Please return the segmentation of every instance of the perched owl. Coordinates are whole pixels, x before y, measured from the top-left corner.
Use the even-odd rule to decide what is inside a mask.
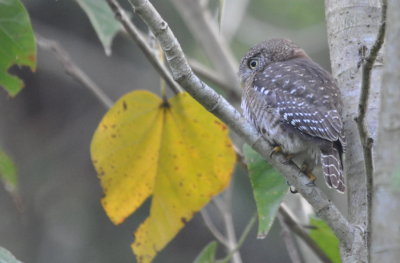
[[[309,175],[310,179],[315,180],[311,172],[318,163],[322,164],[322,170],[328,186],[340,192],[345,192],[345,183],[343,173],[343,154],[345,150],[345,138],[343,128],[343,122],[341,117],[342,105],[340,91],[331,75],[308,57],[305,51],[289,40],[281,39],[274,39],[260,43],[248,51],[241,61],[239,73],[243,88],[242,102],[241,106],[245,117],[264,137],[271,145],[275,146],[274,150],[282,152],[293,157],[293,161],[305,169],[305,173]]]

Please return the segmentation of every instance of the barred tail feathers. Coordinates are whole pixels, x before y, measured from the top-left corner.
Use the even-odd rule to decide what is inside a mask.
[[[336,147],[331,147],[328,149],[321,149],[321,158],[322,170],[327,184],[330,188],[334,188],[339,192],[344,193],[345,189],[345,183],[343,173],[343,167],[341,157],[339,151]]]

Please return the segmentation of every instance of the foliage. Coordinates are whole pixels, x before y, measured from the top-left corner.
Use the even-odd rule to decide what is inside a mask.
[[[310,231],[310,236],[319,246],[333,262],[338,263],[342,262],[341,261],[339,247],[339,241],[331,229],[323,220],[316,218],[311,218],[310,223],[312,227]]]
[[[10,157],[0,148],[0,177],[4,183],[5,184],[5,188],[11,193],[16,191],[17,189],[18,181],[16,168],[14,163]]]
[[[115,36],[121,29],[121,25],[115,18],[113,13],[108,6],[105,0],[77,0],[78,3],[88,16],[102,44],[107,55],[111,55],[111,49],[112,41]]]
[[[36,48],[34,36],[29,17],[22,3],[18,0],[0,0],[0,82],[0,86],[6,90],[10,96],[15,96],[22,88],[24,84],[22,80],[8,73],[9,68],[14,65],[23,66],[27,66],[34,70],[36,69]]]
[[[243,150],[248,167],[250,179],[252,185],[254,198],[255,198],[258,214],[259,223],[258,232],[258,238],[264,238],[268,233],[276,216],[281,202],[288,190],[288,186],[283,177],[279,174],[256,152],[248,145],[244,145]]]
[[[150,215],[135,233],[135,241],[132,246],[139,262],[149,262],[177,233],[192,217],[195,212],[199,210],[215,195],[224,189],[228,183],[235,163],[235,156],[226,126],[217,119],[186,93],[181,93],[168,100],[162,99],[147,91],[134,91],[124,96],[113,106],[100,123],[93,137],[91,148],[92,159],[100,179],[105,195],[101,202],[111,220],[116,224],[120,223],[140,206],[149,196],[153,196]]]

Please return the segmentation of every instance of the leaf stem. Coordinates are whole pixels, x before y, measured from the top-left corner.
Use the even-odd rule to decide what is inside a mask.
[[[207,211],[205,206],[200,212],[204,222],[209,230],[213,235],[220,243],[226,247],[228,247],[228,242],[224,236],[217,228],[212,221]]]
[[[294,218],[289,211],[287,207],[283,204],[282,203],[279,209],[280,215],[282,216],[284,223],[288,226],[290,230],[296,234],[315,254],[323,263],[333,263],[330,259],[325,253],[318,245],[308,234],[300,225]]]
[[[116,0],[107,0],[108,4],[114,13],[117,20],[120,21],[126,31],[131,39],[136,43],[145,55],[156,70],[165,81],[175,94],[178,94],[181,90],[179,84],[175,82],[170,73],[167,69],[158,59],[154,54],[151,47],[150,47],[145,39],[135,25],[131,21],[129,17],[124,10],[119,4]]]
[[[90,77],[73,62],[68,54],[60,44],[53,40],[47,39],[40,36],[36,32],[36,41],[39,47],[45,50],[52,52],[55,56],[62,64],[67,74],[69,75],[91,91],[107,109],[111,108],[114,103],[104,91],[100,88],[97,85]]]
[[[247,238],[251,230],[255,224],[256,222],[257,217],[257,213],[255,213],[250,219],[242,233],[236,246],[236,247],[233,248],[225,258],[216,262],[221,263],[228,262],[239,249],[240,249],[244,242]]]

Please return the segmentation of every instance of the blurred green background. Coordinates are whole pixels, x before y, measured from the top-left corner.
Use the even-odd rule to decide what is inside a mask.
[[[21,203],[19,207],[4,188],[0,185],[0,245],[10,250],[23,262],[36,263],[76,263],[85,262],[108,263],[135,262],[130,246],[133,239],[133,232],[145,217],[148,210],[149,201],[133,216],[117,227],[107,218],[99,202],[102,192],[90,160],[89,149],[90,141],[98,123],[106,111],[92,93],[69,77],[51,53],[38,48],[38,68],[34,74],[24,69],[14,69],[25,81],[27,87],[13,100],[0,88],[0,145],[14,160],[18,170]],[[159,77],[137,47],[120,33],[114,41],[112,55],[107,57],[86,15],[75,1],[59,0],[24,0],[32,21],[35,32],[44,37],[58,41],[81,68],[114,100],[133,89],[146,89],[159,93]],[[324,10],[323,1],[307,0],[266,0],[262,1],[226,0],[221,30],[231,42],[235,57],[239,60],[249,47],[265,39],[276,37],[290,38],[302,46],[313,59],[329,70],[328,50],[324,22]],[[157,257],[154,262],[192,262],[204,246],[214,239],[197,214],[169,245]],[[255,227],[241,250],[243,262],[290,262],[280,234],[279,226],[275,224],[271,232],[265,240],[256,240]],[[233,206],[235,226],[239,235],[255,211],[255,207],[248,178],[242,166],[237,167],[234,177],[234,195]],[[187,54],[207,64],[207,59],[184,24],[174,7],[168,0],[151,1],[168,22]],[[222,229],[223,223],[215,208],[210,204],[209,211],[218,226]],[[134,19],[141,29],[145,30],[143,23]],[[218,1],[214,0],[209,6],[217,6]]]

